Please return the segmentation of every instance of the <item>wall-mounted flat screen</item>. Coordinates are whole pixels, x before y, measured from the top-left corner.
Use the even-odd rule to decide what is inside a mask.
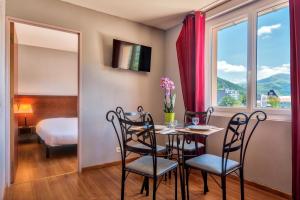
[[[112,67],[114,68],[118,68],[131,70],[135,71],[139,71],[150,72],[151,60],[151,47],[149,47],[137,44],[127,42],[114,39],[113,42],[113,46]]]

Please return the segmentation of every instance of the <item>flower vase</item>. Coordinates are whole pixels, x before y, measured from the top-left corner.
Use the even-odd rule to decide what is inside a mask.
[[[175,113],[165,113],[165,124],[169,124],[174,122],[175,118]]]

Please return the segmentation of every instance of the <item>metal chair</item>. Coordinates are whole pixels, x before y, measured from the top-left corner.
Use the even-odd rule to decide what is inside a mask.
[[[125,112],[123,108],[121,107],[117,107],[116,109],[116,113],[118,113],[121,118],[132,121],[140,122],[142,121],[145,114],[147,114],[142,106],[138,106],[136,112]],[[157,145],[156,149],[157,151],[157,153],[167,153],[167,148],[163,146]],[[140,143],[133,143],[132,146],[139,148],[148,148],[148,147]]]
[[[226,176],[234,172],[240,177],[240,181],[241,199],[244,200],[244,165],[245,157],[248,145],[251,138],[255,130],[259,123],[266,120],[267,116],[263,111],[257,111],[252,113],[249,117],[243,113],[238,113],[233,116],[229,122],[225,134],[223,143],[222,156],[218,156],[209,154],[206,154],[187,160],[184,165],[186,178],[187,195],[187,199],[189,199],[189,176],[191,169],[201,170],[203,178],[204,184],[204,194],[208,193],[207,177],[208,173],[216,175],[221,177],[221,183],[223,200],[226,200]],[[248,137],[246,136],[249,120],[255,116],[256,121],[250,131]],[[239,161],[229,159],[230,154],[234,152],[239,153]],[[239,171],[239,174],[236,172]]]
[[[123,116],[124,112],[119,113],[115,111],[109,111],[106,116],[107,121],[111,122],[113,126],[115,132],[120,146],[121,152],[122,165],[121,194],[121,200],[124,200],[125,192],[125,182],[127,177],[129,173],[133,173],[138,174],[145,177],[153,179],[153,200],[157,199],[156,198],[156,193],[158,185],[159,177],[163,178],[166,173],[173,171],[175,176],[175,199],[177,199],[177,170],[178,162],[158,157],[157,156],[157,152],[156,137],[154,125],[152,117],[148,112],[144,114],[141,121],[132,121],[127,119]],[[125,163],[129,152],[133,152],[145,155],[129,163]],[[133,141],[139,143],[146,146],[148,148],[140,148],[129,145]]]
[[[122,118],[133,121],[140,121],[140,123],[143,119],[143,116],[147,113],[143,110],[145,109],[141,106],[137,106],[137,111],[129,112],[125,112],[123,108],[122,107],[118,107],[117,106],[116,111]],[[140,191],[141,195],[146,189],[146,196],[149,196],[149,179],[146,177],[145,177]],[[157,145],[156,148],[157,153],[159,153],[162,157],[167,158],[168,158],[167,149],[165,146]],[[132,142],[130,145],[133,147],[138,148],[142,148],[149,149],[149,147],[145,146],[146,145],[140,143]],[[141,156],[145,155],[144,153],[140,154]],[[146,139],[144,138],[143,138],[144,140]]]

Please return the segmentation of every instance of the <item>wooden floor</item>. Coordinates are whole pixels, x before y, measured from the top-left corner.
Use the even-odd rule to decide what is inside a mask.
[[[119,199],[120,189],[120,166],[116,166],[105,168],[86,171],[79,175],[76,173],[53,177],[20,184],[15,184],[6,190],[5,200],[72,200],[83,199],[90,200],[94,199],[105,200],[115,200]],[[191,200],[195,199],[200,200],[221,200],[221,191],[213,180],[209,177],[208,183],[210,192],[204,196],[202,186],[202,177],[198,174],[194,173],[191,175],[190,190]],[[151,199],[151,197],[139,194],[142,178],[134,174],[130,174],[127,179],[126,184],[126,200],[145,199]],[[260,190],[246,184],[245,190],[246,200],[280,200],[284,199],[268,192]],[[161,183],[158,189],[157,199],[166,200],[174,200],[174,177],[173,179]],[[227,180],[228,186],[228,200],[239,200],[239,183],[232,179]]]
[[[18,149],[18,166],[16,174],[15,183],[22,183],[43,178],[48,177],[55,176],[67,173],[76,171],[77,167],[77,159],[76,152],[60,153],[56,153],[51,156],[48,160],[45,156],[45,151],[42,145],[37,143],[27,143],[19,144]]]

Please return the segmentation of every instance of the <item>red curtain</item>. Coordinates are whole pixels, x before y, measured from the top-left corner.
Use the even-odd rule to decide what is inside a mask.
[[[293,200],[300,200],[300,0],[290,0],[290,20],[291,42],[291,87],[292,119],[292,163],[293,161],[292,168],[293,190]]]
[[[181,82],[183,97],[184,99],[185,109],[191,111],[204,111],[205,107],[205,82],[204,59],[204,54],[205,20],[205,15],[200,12],[196,12],[187,16],[184,21],[182,29],[176,43],[177,53]]]

